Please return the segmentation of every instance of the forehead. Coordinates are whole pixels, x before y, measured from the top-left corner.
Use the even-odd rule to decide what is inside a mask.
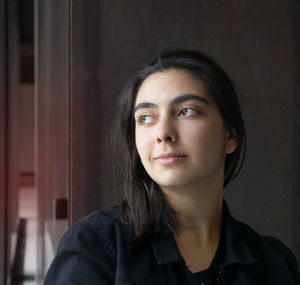
[[[143,82],[137,94],[135,105],[139,104],[141,102],[146,101],[157,102],[165,100],[171,100],[180,95],[185,94],[194,94],[205,98],[209,101],[212,99],[205,86],[202,80],[191,72],[181,69],[168,69],[170,70],[156,72],[147,77]]]

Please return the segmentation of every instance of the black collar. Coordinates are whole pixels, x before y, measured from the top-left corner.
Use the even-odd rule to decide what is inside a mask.
[[[224,199],[223,201],[223,212],[222,225],[224,232],[225,257],[225,261],[224,266],[235,263],[243,264],[247,264],[256,262],[256,260],[251,253],[247,245],[245,238],[242,234],[239,227],[238,223],[232,216]],[[157,236],[151,239],[152,248],[158,264],[160,265],[172,262],[184,261],[178,249],[174,238],[173,233],[165,233]]]

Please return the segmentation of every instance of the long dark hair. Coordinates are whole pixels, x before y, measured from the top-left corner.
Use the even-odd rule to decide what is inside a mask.
[[[135,143],[135,123],[133,111],[137,94],[141,85],[146,78],[153,73],[170,69],[182,69],[192,73],[198,77],[205,85],[207,89],[214,99],[219,110],[229,130],[231,136],[235,138],[237,143],[237,149],[232,153],[226,155],[224,173],[224,188],[237,176],[241,169],[245,158],[246,148],[246,136],[244,122],[241,112],[237,94],[230,78],[220,66],[209,56],[199,52],[185,49],[172,48],[164,50],[153,60],[132,77],[125,87],[121,95],[118,107],[116,120],[112,131],[113,145],[116,162],[115,168],[119,169],[119,173],[124,190],[122,199],[117,206],[123,219],[133,226],[135,233],[135,241],[143,240],[151,235],[154,235],[160,232],[168,232],[176,230],[176,213],[169,205],[163,193],[160,188],[150,177],[145,170],[139,157]]]

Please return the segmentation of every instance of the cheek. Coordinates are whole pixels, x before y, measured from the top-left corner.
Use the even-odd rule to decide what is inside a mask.
[[[138,153],[143,163],[144,163],[146,158],[149,157],[150,149],[150,144],[149,139],[147,135],[140,131],[136,131],[135,136],[135,141]]]
[[[222,126],[218,123],[211,122],[209,123],[204,123],[199,125],[193,126],[190,128],[184,128],[181,135],[187,143],[188,142],[190,148],[200,151],[205,151],[211,149],[215,149],[223,148],[225,143],[226,135]]]

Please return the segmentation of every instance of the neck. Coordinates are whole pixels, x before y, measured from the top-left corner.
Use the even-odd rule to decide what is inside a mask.
[[[177,214],[178,229],[175,233],[179,235],[186,234],[195,234],[204,242],[211,240],[218,239],[220,235],[221,222],[222,218],[223,196],[223,189],[222,185],[214,185],[210,187],[207,185],[204,187],[188,187],[168,188],[163,188],[162,190],[165,194],[170,205],[174,209]]]

